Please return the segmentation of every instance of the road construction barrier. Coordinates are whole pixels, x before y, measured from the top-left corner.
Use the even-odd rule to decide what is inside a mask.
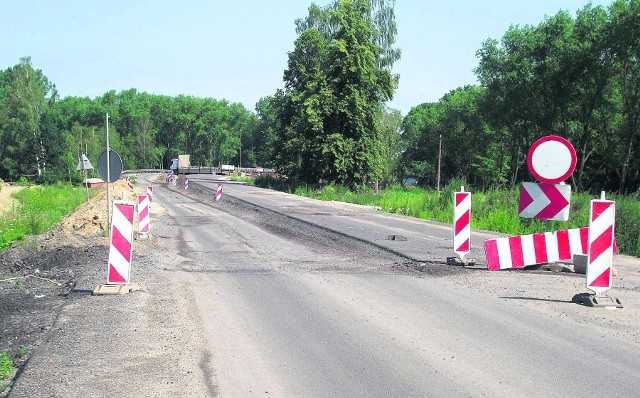
[[[216,201],[220,200],[222,195],[223,189],[223,185],[222,183],[218,183],[215,195],[215,199]]]
[[[129,178],[127,178],[126,181],[128,186],[131,191],[135,190],[134,189],[134,188],[133,184]]]
[[[150,233],[150,226],[149,203],[149,199],[148,195],[138,195],[138,225],[139,233],[143,235]]]
[[[147,195],[149,199],[149,207],[151,207],[151,203],[153,202],[153,186],[147,186]]]
[[[470,225],[471,199],[471,192],[464,192],[464,187],[461,187],[461,192],[454,192],[454,221],[453,225],[454,229],[453,246],[453,251],[460,256],[461,259],[470,252],[470,234],[471,230]]]
[[[615,202],[604,199],[604,193],[601,200],[592,200],[590,204],[590,219],[588,239],[588,248],[587,257],[588,261],[586,273],[586,287],[597,294],[599,294],[612,288],[612,271],[614,247],[615,213]]]
[[[485,241],[485,250],[488,270],[496,270],[516,268],[521,268],[525,266],[572,260],[574,254],[585,254],[587,250],[589,228],[578,228],[566,230],[494,239]]]
[[[110,245],[108,267],[107,284],[125,284],[129,282],[130,277],[132,250],[134,211],[134,204],[129,202],[114,201],[113,206],[110,239]]]
[[[184,181],[184,189],[187,190],[188,188],[189,183],[189,179],[187,178],[185,178]]]

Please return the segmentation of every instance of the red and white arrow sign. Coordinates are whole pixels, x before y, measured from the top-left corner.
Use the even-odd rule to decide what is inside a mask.
[[[571,192],[571,186],[562,184],[542,184],[523,182],[520,195],[519,216],[525,218],[531,218],[547,220],[563,221],[567,221],[569,216],[569,208]]]

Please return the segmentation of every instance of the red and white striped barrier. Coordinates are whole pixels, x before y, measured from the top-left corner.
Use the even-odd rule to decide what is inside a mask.
[[[149,204],[149,200],[148,195],[138,195],[138,225],[139,233],[143,235],[150,233],[150,225]]]
[[[126,181],[128,186],[131,191],[133,191],[134,187],[133,184],[129,178],[127,178]]]
[[[184,183],[184,189],[187,190],[188,188],[189,183],[189,179],[187,178],[185,178]]]
[[[470,225],[471,199],[471,192],[464,192],[464,187],[461,187],[461,192],[454,192],[454,221],[453,225],[454,229],[453,246],[454,252],[462,258],[470,252],[470,234],[471,230]]]
[[[107,280],[107,284],[125,284],[129,282],[130,277],[132,250],[134,211],[134,204],[129,202],[115,201],[113,205],[110,239],[109,261]]]
[[[147,195],[149,199],[149,207],[151,207],[151,203],[153,202],[153,186],[147,186]]]
[[[602,200],[592,200],[590,207],[590,219],[588,241],[589,242],[587,256],[586,287],[597,294],[604,292],[612,288],[612,271],[614,247],[615,213],[615,202],[604,200],[604,193]]]
[[[215,195],[215,200],[217,201],[221,199],[223,189],[223,185],[222,183],[218,183],[217,188]]]
[[[498,270],[516,268],[521,268],[525,266],[561,261],[571,260],[574,254],[585,254],[587,250],[589,228],[578,228],[568,230],[494,239],[485,241],[485,250],[488,270]]]

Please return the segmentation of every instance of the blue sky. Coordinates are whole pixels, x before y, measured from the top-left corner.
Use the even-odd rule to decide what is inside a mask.
[[[258,98],[273,94],[282,85],[282,77],[287,61],[287,52],[292,50],[296,38],[294,20],[306,16],[310,0],[184,0],[112,0],[108,1],[64,0],[2,0],[3,21],[0,25],[0,70],[16,64],[21,56],[31,56],[34,67],[41,69],[56,86],[62,96],[100,96],[110,89],[121,90],[131,88],[158,94],[221,98],[240,103],[253,110]],[[450,90],[476,82],[473,71],[478,62],[475,54],[484,40],[490,37],[499,39],[511,24],[536,24],[563,8],[573,14],[587,4],[588,0],[439,0],[396,0],[397,43],[403,55],[393,68],[400,76],[400,83],[394,99],[389,105],[405,114],[414,106],[424,102],[436,101]],[[608,6],[612,1],[595,1],[591,4]],[[327,5],[327,0],[318,0],[316,4]]]

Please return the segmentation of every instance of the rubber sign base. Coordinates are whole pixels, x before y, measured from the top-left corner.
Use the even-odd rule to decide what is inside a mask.
[[[467,258],[462,258],[455,256],[451,256],[453,257],[447,257],[447,265],[462,266],[474,266],[476,265],[476,261],[475,259]]]
[[[137,284],[133,283],[127,284],[105,284],[97,286],[94,290],[92,294],[95,295],[119,295],[126,294],[140,290],[140,288]]]
[[[623,308],[623,306],[619,299],[606,295],[597,295],[590,293],[581,293],[574,296],[572,300],[575,303],[586,306],[591,307],[606,307]]]

